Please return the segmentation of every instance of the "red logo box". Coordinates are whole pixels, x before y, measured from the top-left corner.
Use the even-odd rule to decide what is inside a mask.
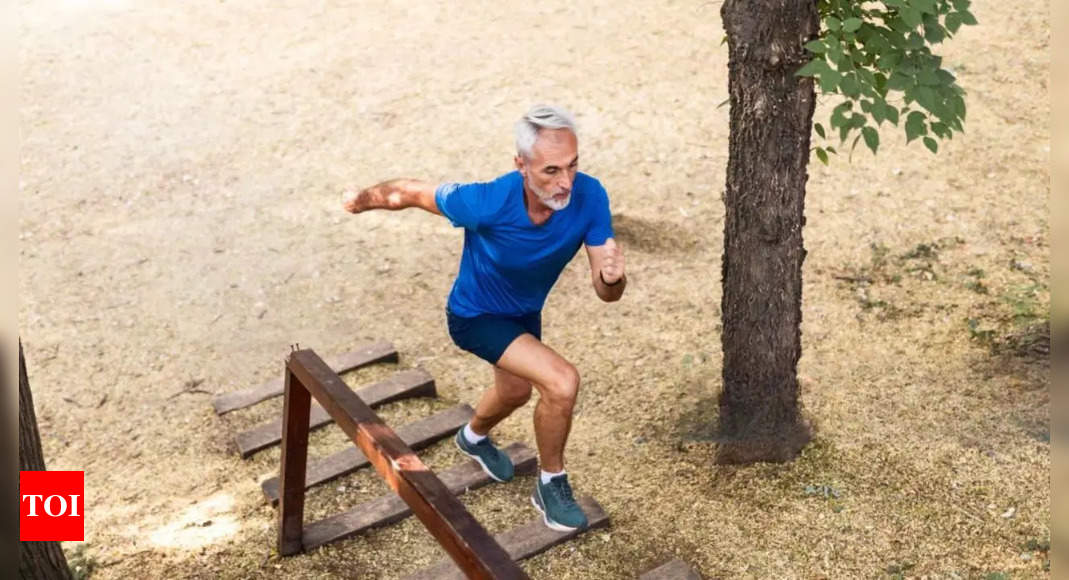
[[[82,541],[84,537],[84,471],[20,471],[19,479],[20,499],[20,541]]]

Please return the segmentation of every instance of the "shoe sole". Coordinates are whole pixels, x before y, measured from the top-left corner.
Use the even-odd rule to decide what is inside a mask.
[[[489,469],[482,458],[477,455],[468,452],[461,447],[460,442],[454,438],[454,442],[457,448],[464,454],[476,460],[480,465],[486,474],[492,479],[497,482],[505,483],[509,480],[505,480],[498,477]]]
[[[539,512],[542,515],[544,523],[547,527],[555,531],[562,532],[570,532],[580,529],[577,527],[570,527],[550,520],[546,512],[535,498],[533,494],[530,498],[531,503]]]

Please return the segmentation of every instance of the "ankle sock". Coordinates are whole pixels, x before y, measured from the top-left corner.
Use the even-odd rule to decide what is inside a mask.
[[[470,423],[465,426],[463,433],[464,437],[468,443],[472,444],[476,444],[486,438],[486,435],[480,435],[476,433],[471,429]]]
[[[540,480],[543,485],[548,484],[551,478],[566,474],[565,470],[558,472],[548,472],[541,469]]]

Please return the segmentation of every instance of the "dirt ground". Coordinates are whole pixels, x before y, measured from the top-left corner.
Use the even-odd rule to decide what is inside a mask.
[[[64,545],[74,564],[94,578],[400,577],[444,556],[414,519],[298,557],[279,559],[274,552],[275,510],[265,503],[257,482],[278,469],[277,448],[242,461],[233,450],[234,433],[280,415],[279,399],[219,418],[210,409],[211,396],[275,378],[293,342],[328,356],[380,338],[394,341],[402,361],[347,374],[356,386],[403,368],[422,367],[436,377],[440,398],[387,405],[380,413],[394,426],[460,402],[473,404],[490,379],[487,367],[449,342],[443,311],[463,237],[444,220],[419,212],[349,216],[338,210],[340,189],[399,176],[462,181],[492,178],[511,169],[513,120],[534,101],[559,102],[578,113],[582,169],[600,178],[610,193],[618,236],[629,259],[629,289],[617,305],[596,300],[582,253],[566,270],[545,307],[545,340],[576,363],[584,381],[566,461],[578,493],[594,495],[613,523],[523,563],[533,578],[627,578],[675,556],[716,578],[1047,577],[1051,518],[1048,365],[1037,332],[1049,311],[1049,5],[976,1],[979,23],[937,49],[968,92],[967,130],[933,154],[885,126],[881,151],[811,165],[807,210],[802,375],[804,406],[818,428],[815,442],[792,464],[718,468],[709,438],[720,382],[719,281],[728,122],[726,50],[716,2],[307,2],[63,0],[20,3],[21,142],[20,322],[48,468],[86,471],[86,542]],[[463,502],[493,532],[533,518],[527,498],[533,479],[468,493]],[[318,518],[386,492],[374,474],[360,473],[309,493],[307,519]],[[530,404],[499,427],[498,440],[534,443]],[[313,458],[347,445],[333,426],[312,436]],[[421,454],[437,470],[460,460],[447,441]],[[818,106],[817,120],[826,120],[835,100]]]

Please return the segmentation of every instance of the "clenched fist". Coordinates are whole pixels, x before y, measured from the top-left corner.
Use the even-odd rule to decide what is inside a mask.
[[[605,255],[602,262],[600,274],[602,281],[606,284],[612,285],[618,282],[624,276],[624,257],[619,247],[613,238],[608,238],[605,244]]]
[[[361,202],[361,192],[355,189],[348,188],[341,193],[343,209],[348,212],[356,214],[368,209],[366,201]]]

